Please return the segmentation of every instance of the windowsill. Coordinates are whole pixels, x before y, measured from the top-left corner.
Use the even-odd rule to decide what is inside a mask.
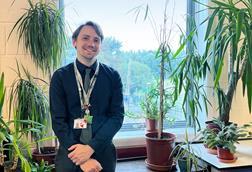
[[[113,141],[116,147],[118,148],[137,147],[145,146],[146,145],[145,138],[145,130],[140,130],[136,131],[130,131],[118,132],[114,138]],[[168,132],[175,134],[176,136],[176,142],[180,142],[184,140],[185,138],[185,128],[170,128],[163,131]],[[193,141],[198,140],[197,133],[195,136],[194,131],[194,129],[192,128],[187,128],[188,136],[190,140],[193,139]]]

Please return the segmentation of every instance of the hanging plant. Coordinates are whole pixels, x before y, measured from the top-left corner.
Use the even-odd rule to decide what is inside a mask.
[[[19,44],[22,40],[25,46],[25,50],[29,52],[36,66],[37,66],[45,73],[50,73],[51,70],[56,68],[60,65],[62,56],[66,43],[66,38],[64,20],[62,16],[62,10],[58,9],[54,3],[50,2],[46,2],[42,0],[36,3],[33,3],[32,0],[28,0],[29,6],[31,8],[25,9],[26,11],[17,21],[11,31],[9,37],[16,28],[19,36],[18,39]]]

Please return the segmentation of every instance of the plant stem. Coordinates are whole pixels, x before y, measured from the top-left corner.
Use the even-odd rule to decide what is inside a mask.
[[[160,140],[161,138],[163,127],[164,111],[164,66],[165,50],[165,46],[166,45],[162,44],[161,50],[161,54],[160,71],[160,90],[159,88],[160,94],[160,105],[159,109],[160,107],[159,114],[160,112],[159,118],[160,116],[159,120],[159,124],[158,137]]]

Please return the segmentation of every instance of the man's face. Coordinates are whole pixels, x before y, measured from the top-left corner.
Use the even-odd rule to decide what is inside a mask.
[[[76,48],[78,56],[80,56],[90,60],[94,58],[99,52],[100,50],[101,40],[93,28],[94,27],[88,26],[84,26],[81,30],[76,40],[73,40],[73,46]]]

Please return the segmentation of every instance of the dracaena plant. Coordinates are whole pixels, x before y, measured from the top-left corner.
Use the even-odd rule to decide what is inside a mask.
[[[50,1],[42,0],[35,2],[31,0],[27,0],[30,8],[25,9],[25,13],[18,19],[10,33],[9,38],[15,28],[17,29],[18,37],[18,42],[23,42],[25,48],[30,54],[35,64],[46,74],[51,75],[51,70],[57,68],[61,63],[62,54],[63,54],[66,43],[66,38],[64,20],[62,16],[62,10],[57,8],[56,4]]]
[[[31,150],[32,144],[27,142],[27,140],[25,137],[29,132],[38,133],[39,133],[44,126],[43,125],[33,121],[29,120],[20,120],[16,118],[16,113],[14,113],[14,119],[7,122],[3,120],[2,111],[3,104],[5,99],[4,74],[2,73],[0,81],[0,165],[5,167],[6,170],[16,170],[16,169],[18,161],[19,159],[21,163],[21,167],[22,171],[26,172],[30,172],[32,170],[31,169],[30,165],[26,156],[27,154],[30,158],[31,156]],[[32,126],[32,127],[27,128],[23,129],[19,127],[21,124]],[[6,158],[8,154],[8,161]]]
[[[242,82],[243,95],[247,97],[249,112],[251,112],[252,104],[252,81],[251,77],[252,73],[252,4],[252,0],[211,0],[210,2],[211,6],[202,4],[212,13],[206,18],[207,27],[204,39],[206,43],[203,54],[198,53],[198,47],[195,40],[195,36],[197,32],[197,27],[193,30],[181,45],[177,52],[174,55],[174,59],[179,55],[184,48],[191,48],[187,53],[185,58],[181,62],[173,74],[173,77],[176,82],[177,88],[177,96],[185,90],[184,98],[189,101],[189,105],[190,113],[193,119],[197,119],[198,112],[203,109],[203,105],[207,111],[208,102],[205,90],[206,86],[199,81],[206,79],[207,74],[211,75],[213,85],[208,88],[212,88],[218,97],[218,107],[220,120],[228,123],[230,117],[230,113],[232,102],[237,86],[238,81],[241,80]],[[225,61],[228,61],[228,75],[224,74],[226,72],[223,68]],[[221,84],[221,79],[225,77],[227,77],[227,86]],[[202,103],[198,100],[203,100]]]
[[[17,71],[18,79],[14,80],[10,90],[9,113],[15,113],[15,118],[18,120],[31,120],[41,124],[47,127],[40,128],[42,132],[32,132],[31,130],[31,135],[34,140],[38,140],[45,136],[48,132],[51,126],[50,119],[49,105],[49,101],[46,95],[45,91],[41,85],[48,84],[43,80],[38,78],[34,78],[23,65],[20,66],[17,62]],[[32,128],[34,123],[17,123],[18,127],[21,129],[25,129]],[[37,149],[40,153],[40,146],[38,141],[37,144]],[[21,74],[24,73],[24,75]],[[10,119],[10,114],[9,116]]]

